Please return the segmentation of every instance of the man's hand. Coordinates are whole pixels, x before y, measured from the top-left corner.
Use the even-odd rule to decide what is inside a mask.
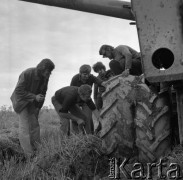
[[[78,119],[77,122],[79,130],[79,132],[83,132],[84,135],[85,133],[85,126],[84,128],[85,124],[85,121],[81,119]]]
[[[38,118],[39,117],[39,113],[40,109],[38,108],[36,108],[35,112],[35,116]]]
[[[101,87],[102,85],[105,89],[106,83],[106,81],[105,81],[101,83]]]
[[[97,125],[98,126],[94,128],[94,135],[97,135],[98,133],[102,128],[101,122],[99,120]]]
[[[129,69],[126,69],[126,70],[122,72],[122,76],[126,77],[129,76]]]
[[[79,126],[84,126],[85,125],[85,121],[81,119],[79,119],[78,118],[77,123]]]
[[[45,98],[44,95],[40,94],[36,95],[36,101],[39,102],[43,102]]]

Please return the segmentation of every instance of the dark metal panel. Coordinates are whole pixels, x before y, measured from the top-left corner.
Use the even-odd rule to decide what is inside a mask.
[[[145,77],[151,82],[170,81],[181,79],[183,79],[183,17],[182,13],[183,11],[182,4],[182,0],[132,0],[132,7],[134,14],[136,18],[137,29],[139,38],[140,49],[142,54],[143,65]]]
[[[130,20],[135,20],[130,8],[131,4],[131,3],[123,1],[117,0],[20,0],[23,1],[35,3],[42,4],[46,5],[59,7],[76,10],[87,12],[104,15]]]

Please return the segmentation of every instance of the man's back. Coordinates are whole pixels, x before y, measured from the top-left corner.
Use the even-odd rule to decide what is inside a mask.
[[[70,99],[77,100],[77,95],[78,87],[72,86],[68,86],[64,87],[56,91],[55,94],[56,99],[61,103],[64,103],[62,102],[66,99]]]
[[[135,50],[132,48],[128,46],[124,45],[120,45],[114,49],[114,60],[118,61],[119,62],[123,72],[126,69],[130,69],[130,74],[135,75],[141,75],[142,73],[142,69],[140,53]]]
[[[128,46],[124,45],[121,45],[117,46],[114,50],[114,60],[119,60],[119,58],[123,58],[121,57],[131,55],[131,58],[134,59],[138,58],[140,57],[140,53],[135,50],[132,48]]]

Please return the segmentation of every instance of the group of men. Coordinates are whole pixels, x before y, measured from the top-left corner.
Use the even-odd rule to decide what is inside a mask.
[[[142,70],[140,54],[130,47],[123,45],[118,46],[117,48],[107,45],[102,45],[99,51],[99,54],[110,59],[111,60],[109,64],[110,70],[106,71],[106,67],[100,61],[93,65],[94,72],[99,73],[97,77],[91,74],[91,66],[86,64],[81,66],[78,73],[72,79],[70,85],[62,88],[56,91],[51,100],[54,107],[60,118],[60,127],[62,135],[69,135],[72,133],[77,133],[81,132],[85,134],[94,134],[94,127],[92,117],[92,113],[99,121],[99,110],[103,107],[101,94],[105,91],[104,82],[112,76],[122,74],[127,77],[129,74],[138,76],[142,74]],[[11,98],[14,110],[19,115],[19,139],[21,146],[26,154],[30,156],[34,154],[40,142],[40,128],[38,120],[38,115],[40,110],[43,105],[45,99],[49,78],[55,66],[53,62],[49,59],[44,59],[34,68],[30,68],[24,71],[20,74],[19,79]],[[92,88],[94,83],[94,103],[91,98]]]

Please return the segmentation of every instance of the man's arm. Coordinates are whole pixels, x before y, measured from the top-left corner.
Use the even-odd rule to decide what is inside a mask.
[[[95,105],[97,105],[97,101],[98,89],[98,85],[96,84],[94,84],[94,92],[93,96],[94,96]]]
[[[94,125],[94,130],[95,130],[94,134],[96,134],[101,130],[100,115],[99,111],[97,110],[95,105],[92,100],[93,99],[89,99],[86,103],[91,110],[92,110],[92,114],[94,115],[93,119]]]
[[[81,119],[68,112],[69,113],[59,112],[62,117],[68,119],[70,119],[75,122],[79,125],[84,124],[84,120]]]
[[[98,86],[102,86],[101,85],[103,81],[99,78],[93,75],[91,75],[91,76],[93,83],[97,84]]]
[[[84,124],[84,120],[81,119],[77,117],[69,112],[70,107],[74,105],[73,104],[75,101],[75,97],[73,96],[69,96],[68,93],[65,97],[63,102],[62,105],[61,109],[59,111],[60,115],[65,118],[70,119],[78,123],[79,124]]]
[[[92,112],[97,119],[98,120],[100,116],[99,112],[96,108],[95,104],[93,103],[92,99],[89,99],[86,103],[88,106],[92,111]]]
[[[131,67],[132,67],[132,55],[130,51],[128,46],[125,46],[121,45],[123,46],[119,46],[114,50],[116,51],[115,56],[115,60],[117,60],[124,69],[124,72],[123,70],[122,75],[126,77],[127,76],[129,75]]]
[[[128,48],[129,47],[124,47],[122,51],[123,56],[124,54],[125,60],[125,70],[128,69],[130,70],[132,66],[132,55]]]
[[[93,117],[94,129],[94,134],[97,134],[102,128],[102,126],[100,120],[100,114],[98,110],[96,109],[91,113],[93,113]]]
[[[44,96],[44,100],[43,101],[38,103],[38,106],[37,106],[39,110],[41,109],[43,105],[45,100],[46,94],[48,87],[48,83],[49,79],[46,79],[44,82],[43,86],[43,90],[39,93]]]
[[[124,67],[124,69],[131,69],[132,63],[132,55],[130,51],[128,46],[121,45],[117,47],[116,47],[114,51],[114,60],[118,61],[120,63],[121,67]]]
[[[33,102],[35,99],[36,101],[36,95],[32,93],[27,90],[26,91],[27,83],[29,83],[30,79],[29,74],[27,72],[23,72],[19,77],[19,79],[17,85],[15,89],[15,94],[17,95],[18,99],[24,99],[28,101]]]
[[[95,116],[97,121],[99,121],[100,117],[100,114],[98,110],[96,108],[93,112],[94,116]]]
[[[94,83],[101,87],[103,87],[102,93],[103,92],[105,91],[105,83],[99,78],[93,75],[92,74],[92,79]]]

